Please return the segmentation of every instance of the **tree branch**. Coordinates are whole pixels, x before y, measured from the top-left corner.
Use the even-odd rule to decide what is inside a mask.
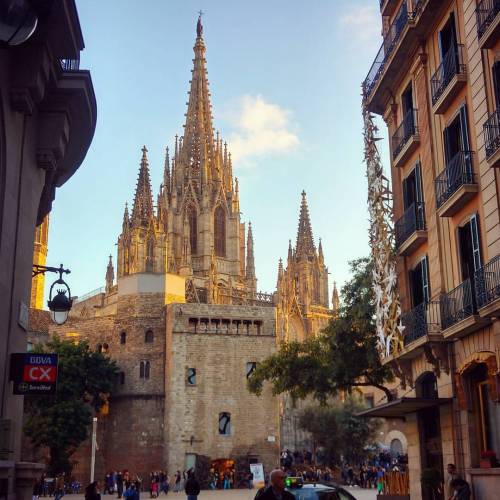
[[[350,385],[354,387],[358,386],[373,387],[377,388],[383,391],[385,394],[387,398],[388,402],[393,401],[394,399],[393,395],[390,390],[386,387],[380,384],[369,381],[367,382],[354,382],[348,385]]]

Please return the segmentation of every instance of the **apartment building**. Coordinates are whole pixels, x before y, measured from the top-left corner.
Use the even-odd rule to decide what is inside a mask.
[[[394,222],[399,292],[403,310],[404,348],[384,358],[383,362],[394,365],[409,382],[405,389],[399,388],[397,400],[364,412],[372,416],[404,419],[408,446],[411,498],[431,498],[431,492],[420,484],[423,469],[438,469],[446,481],[446,465],[453,462],[471,485],[475,499],[495,498],[500,488],[500,468],[496,458],[486,458],[492,450],[500,459],[500,223],[499,200],[500,176],[500,0],[380,0],[383,31],[383,42],[365,81],[369,110],[383,117],[389,132]]]

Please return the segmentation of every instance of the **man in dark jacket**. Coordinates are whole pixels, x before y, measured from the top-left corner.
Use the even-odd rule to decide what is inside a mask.
[[[200,486],[194,475],[193,471],[188,471],[188,478],[185,484],[185,492],[187,496],[187,500],[196,500],[200,492]]]
[[[276,469],[271,472],[270,477],[270,482],[271,484],[267,487],[260,489],[255,496],[255,500],[295,500],[295,497],[289,492],[285,490],[285,480],[286,474],[280,469]]]

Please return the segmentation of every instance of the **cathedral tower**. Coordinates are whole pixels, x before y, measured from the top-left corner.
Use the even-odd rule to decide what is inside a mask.
[[[245,225],[240,220],[238,181],[233,179],[232,159],[227,145],[214,130],[205,55],[206,50],[200,17],[197,23],[192,74],[183,135],[175,137],[172,159],[167,147],[163,172],[163,181],[158,192],[156,212],[153,203],[146,147],[143,148],[132,214],[125,210],[122,232],[118,240],[118,277],[134,273],[179,273],[187,278],[188,300],[198,300],[205,295],[210,303],[244,303],[256,297],[256,282],[253,252],[253,238],[250,226],[246,236]]]
[[[295,249],[289,241],[287,262],[284,270],[281,258],[278,267],[277,295],[278,337],[282,340],[296,340],[301,341],[318,333],[327,323],[333,311],[329,308],[328,281],[328,270],[325,265],[321,239],[317,249],[314,242],[305,190],[302,191],[298,226]]]

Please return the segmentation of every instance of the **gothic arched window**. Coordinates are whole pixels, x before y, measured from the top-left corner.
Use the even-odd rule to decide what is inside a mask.
[[[191,253],[195,255],[197,252],[197,213],[195,208],[191,205],[188,209],[187,213],[188,215],[189,231],[190,241]]]
[[[154,335],[152,330],[149,330],[145,332],[145,343],[153,343],[154,339]]]
[[[146,272],[153,272],[154,270],[154,242],[153,238],[150,238],[147,243],[147,247],[146,266]]]
[[[214,216],[214,245],[215,255],[225,257],[226,253],[226,219],[224,210],[220,205],[215,209]]]
[[[124,331],[123,330],[120,334],[120,344],[126,344],[126,332]]]
[[[230,435],[231,433],[231,414],[228,412],[223,412],[219,413],[219,434],[222,435]]]

